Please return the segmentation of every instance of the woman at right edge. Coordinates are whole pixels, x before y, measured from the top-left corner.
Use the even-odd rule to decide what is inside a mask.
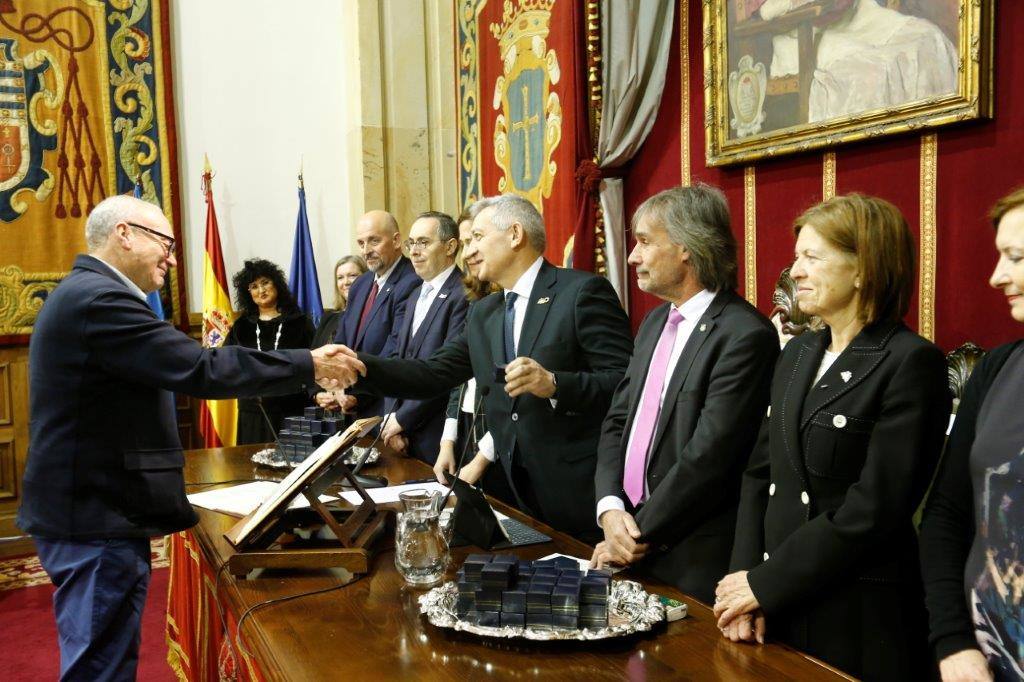
[[[902,321],[908,310],[915,278],[915,243],[904,218],[892,204],[877,198],[853,194],[833,198],[808,210],[794,222],[796,260],[791,268],[801,312],[819,317],[826,328],[791,339],[780,356],[773,379],[770,408],[744,476],[730,573],[717,586],[715,612],[724,635],[733,640],[764,640],[765,634],[859,678],[871,680],[923,680],[936,675],[927,644],[927,623],[913,517],[937,466],[951,405],[945,358],[941,350],[909,329]]]
[[[975,367],[966,386],[947,445],[946,452],[927,504],[921,528],[921,563],[930,622],[930,639],[944,682],[1024,680],[1024,410],[1020,404],[1024,393],[1024,339],[995,348]],[[999,200],[990,213],[999,258],[988,283],[1006,295],[1012,320],[1024,324],[1024,187]]]

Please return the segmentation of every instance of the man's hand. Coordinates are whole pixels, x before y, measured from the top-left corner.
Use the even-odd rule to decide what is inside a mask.
[[[634,518],[627,511],[613,509],[603,512],[599,520],[604,532],[604,551],[607,555],[608,562],[621,565],[627,565],[637,562],[645,556],[649,549],[649,544],[637,542],[641,536],[641,532]]]
[[[397,434],[384,441],[387,447],[400,454],[406,454],[408,446],[408,440],[403,434]]]
[[[518,357],[507,365],[505,375],[506,382],[505,391],[512,399],[525,393],[529,393],[540,398],[550,398],[555,394],[556,386],[553,373],[548,371],[533,359],[526,357]]]
[[[333,392],[323,391],[317,393],[314,397],[316,404],[323,409],[335,411],[342,409]]]
[[[383,420],[384,427],[381,433],[382,440],[386,443],[394,437],[402,433],[404,429],[396,417],[394,413],[385,416]]]
[[[758,610],[751,613],[744,614],[732,620],[729,625],[722,629],[723,635],[734,642],[756,642],[764,645],[765,623],[765,618],[762,611]]]
[[[311,351],[314,368],[314,376],[317,383],[329,391],[346,388],[356,382],[359,376],[366,376],[366,367],[357,357],[356,353],[343,345],[329,344]]]
[[[994,679],[985,656],[980,650],[972,648],[960,651],[945,657],[939,662],[940,674],[942,682],[990,682]]]
[[[445,473],[454,475],[457,468],[454,449],[455,449],[455,442],[448,440],[441,440],[439,448],[439,455],[433,467],[433,471],[439,483],[447,485],[448,482]]]

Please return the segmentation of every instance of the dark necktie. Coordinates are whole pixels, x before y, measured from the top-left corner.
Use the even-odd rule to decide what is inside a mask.
[[[379,289],[377,281],[375,279],[369,294],[364,304],[360,317],[357,329],[356,340],[357,344],[360,338],[378,293]]]
[[[504,341],[505,361],[506,365],[516,358],[516,350],[514,338],[515,310],[514,304],[519,295],[514,292],[508,292],[506,295],[504,321]]]

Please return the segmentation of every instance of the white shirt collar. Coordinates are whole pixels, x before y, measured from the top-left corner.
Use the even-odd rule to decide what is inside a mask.
[[[455,268],[455,264],[454,263],[430,280],[425,282],[424,286],[429,285],[433,292],[439,291]]]
[[[539,256],[531,265],[520,277],[512,288],[511,291],[517,294],[521,300],[527,301],[531,295],[534,285],[544,261],[543,257]]]
[[[695,321],[705,314],[716,296],[716,293],[706,289],[699,292],[680,305],[673,305],[683,318],[690,321]]]
[[[379,289],[383,287],[388,278],[397,266],[403,257],[400,255],[390,267],[384,272],[375,274],[375,280],[377,283]]]
[[[132,281],[113,265],[94,254],[89,254],[89,255],[102,263],[112,270],[123,282],[129,289],[132,293],[145,302],[146,300],[146,295],[137,284]]]

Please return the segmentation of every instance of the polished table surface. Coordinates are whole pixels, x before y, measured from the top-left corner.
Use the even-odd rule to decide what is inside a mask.
[[[711,609],[675,589],[653,581],[639,579],[649,591],[687,602],[690,616],[682,620],[656,626],[651,632],[598,642],[541,642],[484,638],[431,626],[419,612],[417,597],[426,590],[407,586],[395,568],[391,527],[379,541],[369,575],[326,593],[275,603],[253,611],[243,624],[243,637],[267,679],[298,680],[335,679],[476,679],[481,677],[613,680],[697,679],[701,680],[774,679],[849,679],[811,657],[774,643],[763,646],[730,643],[718,632]],[[225,570],[217,572],[221,601],[237,619],[247,609],[266,600],[342,585],[343,580],[326,570],[265,571],[256,578],[236,579]],[[279,477],[278,473],[254,466],[248,459],[257,446],[189,451],[185,473],[188,483]],[[206,561],[216,571],[232,552],[223,535],[238,519],[198,508],[200,521],[193,531]],[[493,500],[494,507],[553,536],[554,542],[511,550],[526,560],[557,552],[589,558],[591,548]],[[385,454],[378,465],[364,469],[364,473],[385,475],[392,484],[429,477],[430,469],[421,462]],[[455,569],[473,548],[455,548],[447,579],[453,579]],[[190,491],[207,490],[214,486],[192,485]]]

